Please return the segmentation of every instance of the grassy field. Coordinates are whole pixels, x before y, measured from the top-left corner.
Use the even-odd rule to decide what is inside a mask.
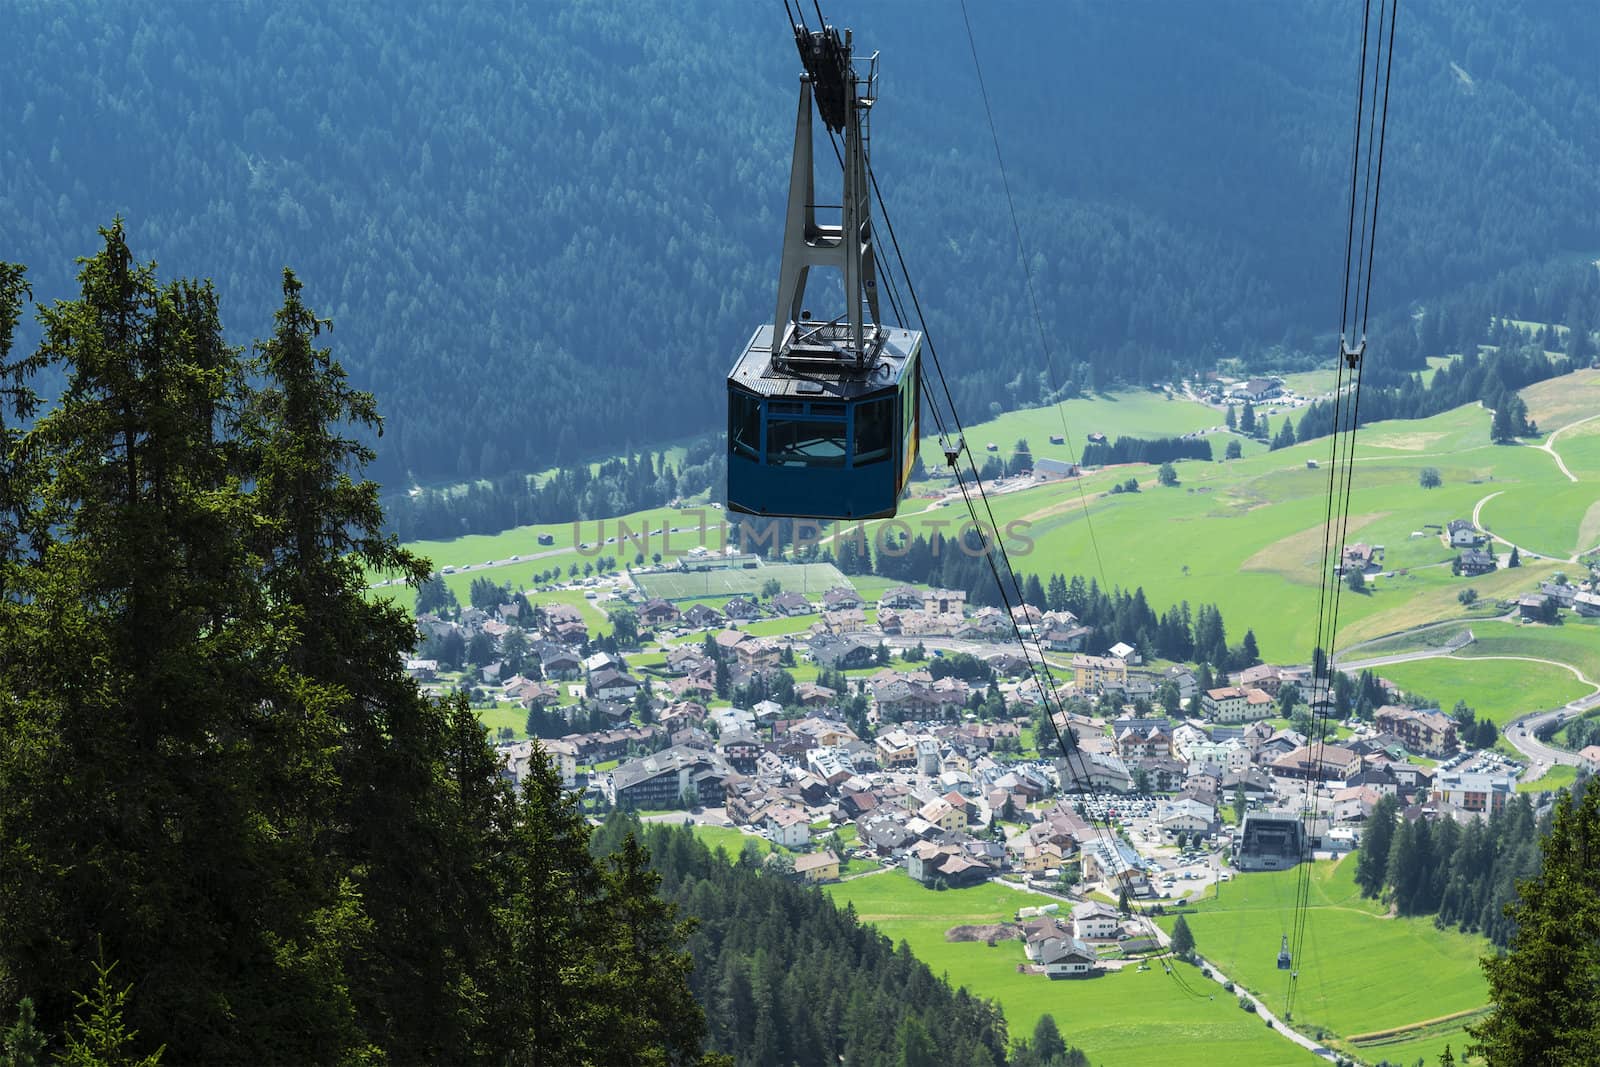
[[[1561,485],[1527,484],[1506,490],[1485,505],[1481,513],[1481,522],[1485,528],[1527,550],[1563,559],[1594,547],[1600,536],[1600,502],[1594,482],[1567,482],[1563,477]]]
[[[1463,658],[1453,656],[1399,663],[1377,668],[1377,672],[1409,692],[1428,697],[1448,714],[1459,699],[1474,708],[1479,718],[1487,718],[1501,726],[1521,714],[1558,707],[1593,691],[1561,667],[1504,659]]]
[[[1157,487],[1150,467],[1119,468],[991,498],[997,522],[1013,531],[1007,542],[1017,569],[1026,572],[1083,574],[1107,585],[1142,586],[1158,610],[1180,601],[1217,603],[1235,640],[1252,626],[1265,658],[1282,661],[1305,660],[1314,634],[1327,490],[1327,441],[1316,441],[1227,463],[1179,462],[1177,488]],[[1515,487],[1569,485],[1547,456],[1531,448],[1497,448],[1488,442],[1484,412],[1471,406],[1424,420],[1372,424],[1361,429],[1348,537],[1386,546],[1385,566],[1393,576],[1373,578],[1368,594],[1341,597],[1341,638],[1355,642],[1439,618],[1482,616],[1489,606],[1468,613],[1455,599],[1470,583],[1485,598],[1525,589],[1556,565],[1540,564],[1472,579],[1453,578],[1447,565],[1454,553],[1422,526],[1470,516],[1474,505],[1489,493]],[[928,535],[936,524],[961,520],[961,508],[943,508],[910,512],[897,521]],[[1420,490],[1417,477],[1424,466],[1438,467],[1445,484],[1434,490]],[[1141,493],[1110,495],[1107,490],[1132,474],[1145,482]],[[1183,404],[1140,397],[1145,407]],[[1321,460],[1321,469],[1307,469],[1307,459]]]
[[[821,593],[830,588],[850,585],[843,574],[831,563],[777,564],[748,569],[715,570],[699,572],[664,572],[637,575],[636,582],[647,595],[673,601],[758,594],[767,581],[778,581],[784,592],[798,592],[819,600]]]
[[[1149,466],[1119,468],[992,497],[995,518],[1011,530],[1008,542],[1014,565],[1023,572],[1079,574],[1111,586],[1141,586],[1158,612],[1182,600],[1219,605],[1234,643],[1251,627],[1264,657],[1277,662],[1305,662],[1315,633],[1328,475],[1328,441],[1319,440],[1271,453],[1254,449],[1235,462],[1178,462],[1179,486],[1159,488]],[[1423,526],[1471,516],[1474,504],[1497,492],[1484,508],[1487,523],[1510,536],[1527,537],[1538,551],[1567,556],[1592,534],[1600,541],[1600,513],[1583,488],[1562,476],[1549,455],[1531,447],[1497,447],[1488,442],[1488,415],[1475,404],[1423,420],[1374,423],[1359,432],[1348,539],[1384,545],[1387,575],[1372,578],[1368,593],[1340,597],[1339,646],[1441,619],[1480,619],[1495,609],[1489,601],[1527,591],[1543,576],[1574,566],[1544,561],[1471,579],[1451,577],[1448,564],[1454,553]],[[968,428],[976,452],[991,439],[1005,452],[1025,437],[1037,456],[1076,454],[1085,433],[1172,435],[1221,424],[1220,411],[1195,402],[1137,392],[1009,413]],[[572,542],[617,535],[616,524],[586,523],[414,546],[443,565],[529,554],[536,530],[551,534],[558,556],[448,577],[462,598],[476,573],[525,586],[540,569],[579,561]],[[1600,372],[1582,372],[1524,390],[1531,416],[1552,431],[1600,409]],[[1581,477],[1600,476],[1600,420],[1577,426],[1557,443]],[[913,500],[896,521],[917,534],[953,534],[966,514],[961,507],[938,508]],[[693,577],[656,580],[650,591],[687,598],[708,593],[708,578]],[[630,527],[699,524],[688,512],[661,509],[627,517]],[[1417,480],[1423,466],[1440,470],[1442,487],[1422,491]],[[1107,490],[1132,475],[1142,481],[1141,493],[1111,495]],[[1478,590],[1481,606],[1468,610],[1455,599],[1468,586]],[[875,596],[888,581],[860,579],[864,595]],[[670,551],[686,551],[698,536],[677,535]],[[602,548],[629,563],[632,545]],[[1048,437],[1065,433],[1066,444],[1050,447]],[[697,588],[673,588],[673,581],[700,582]]]
[[[763,855],[771,852],[773,846],[767,839],[752,835],[748,835],[730,827],[707,826],[697,824],[691,828],[695,836],[713,850],[720,846],[725,850],[730,861],[736,860],[747,843],[753,842]]]
[[[1118,436],[1161,437],[1174,436],[1223,424],[1224,414],[1220,409],[1184,399],[1173,399],[1147,390],[1073,399],[1057,405],[1017,410],[979,423],[966,425],[966,438],[974,454],[983,457],[987,443],[996,443],[1000,459],[1007,460],[1019,438],[1028,441],[1033,457],[1076,461],[1089,433],[1103,433],[1113,440]],[[924,463],[933,471],[942,462],[936,433],[924,437],[919,446],[925,452]],[[1063,445],[1049,444],[1052,435],[1067,438]],[[1214,443],[1214,451],[1220,456],[1226,442]]]
[[[1299,1028],[1324,1027],[1339,1035],[1364,1034],[1412,1025],[1485,1006],[1488,994],[1476,961],[1489,947],[1484,939],[1434,928],[1431,919],[1389,918],[1377,903],[1362,898],[1353,881],[1355,860],[1349,856],[1339,863],[1318,863],[1312,873],[1306,934],[1297,964],[1300,975],[1294,1017]],[[1202,954],[1280,1013],[1284,1006],[1287,976],[1275,967],[1279,944],[1293,917],[1297,872],[1242,874],[1223,887],[1220,899],[1207,899],[1187,919]],[[1463,1043],[1460,1029],[1427,1032],[1420,1051],[1432,1063],[1447,1040],[1459,1051]],[[1359,1053],[1368,1060],[1393,1053]]]
[[[1518,783],[1516,791],[1533,793],[1546,791],[1553,792],[1562,788],[1570,788],[1576,781],[1578,768],[1563,764],[1551,767],[1546,773],[1536,780]]]
[[[1196,1000],[1158,967],[1142,973],[1132,968],[1083,981],[1055,981],[1016,972],[1023,955],[1020,942],[1002,941],[992,948],[981,942],[952,943],[945,939],[945,931],[956,924],[993,922],[1012,917],[1017,907],[1048,902],[1043,897],[991,884],[968,889],[939,892],[923,888],[898,871],[830,886],[825,889],[840,905],[850,901],[860,917],[897,942],[903,940],[937,973],[1003,1005],[1012,1035],[1027,1035],[1044,1012],[1053,1014],[1068,1042],[1082,1047],[1094,1063],[1130,1067],[1164,1067],[1174,1062],[1174,1047],[1204,1048],[1203,1062],[1240,1067],[1261,1067],[1315,1063],[1316,1058],[1265,1029],[1259,1017],[1241,1011],[1233,998],[1193,974],[1189,983],[1206,995]]]
[[[1577,668],[1589,680],[1600,683],[1600,620],[1582,620],[1567,616],[1561,626],[1530,625],[1508,622],[1493,622],[1474,624],[1472,628],[1476,641],[1464,648],[1460,654],[1465,657],[1490,656],[1525,656],[1567,663]]]

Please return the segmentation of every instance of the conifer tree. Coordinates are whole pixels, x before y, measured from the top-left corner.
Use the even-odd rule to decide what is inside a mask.
[[[1472,1040],[1467,1054],[1480,1057],[1492,1067],[1529,1064],[1600,1063],[1600,1000],[1594,993],[1600,986],[1600,790],[1588,788],[1576,803],[1567,793],[1558,800],[1549,833],[1542,841],[1543,871],[1518,883],[1518,899],[1505,909],[1517,928],[1505,956],[1487,956],[1480,962],[1488,981],[1493,1011],[1479,1023],[1467,1028]]]

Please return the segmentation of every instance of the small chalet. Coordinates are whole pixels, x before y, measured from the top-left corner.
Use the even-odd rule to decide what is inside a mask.
[[[794,859],[794,869],[797,875],[809,882],[826,882],[836,880],[840,872],[840,857],[830,849],[819,852],[803,854]]]
[[[795,616],[814,613],[817,607],[802,594],[791,592],[782,592],[773,597],[771,601],[772,607],[781,614],[788,616]]]
[[[676,622],[681,616],[681,612],[669,602],[661,598],[651,598],[639,610],[638,615],[640,622],[648,626],[659,626],[666,625]]]

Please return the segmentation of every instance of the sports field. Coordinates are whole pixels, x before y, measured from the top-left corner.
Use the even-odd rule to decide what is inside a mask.
[[[983,942],[948,942],[944,934],[951,926],[1011,919],[1018,907],[1051,902],[1044,897],[992,883],[968,889],[939,892],[913,883],[903,872],[895,871],[824,888],[841,905],[850,901],[861,920],[874,924],[893,941],[904,940],[931,969],[976,993],[1000,1001],[1012,1035],[1030,1034],[1041,1013],[1052,1013],[1067,1041],[1084,1049],[1093,1063],[1131,1067],[1164,1067],[1173,1063],[1176,1048],[1204,1049],[1203,1062],[1240,1067],[1275,1067],[1319,1062],[1313,1055],[1266,1029],[1259,1017],[1239,1010],[1235,998],[1191,971],[1185,976],[1200,996],[1193,996],[1157,966],[1143,973],[1131,968],[1088,980],[1056,981],[1016,972],[1024,957],[1019,941],[999,941],[993,949]]]
[[[817,600],[826,589],[851,584],[831,562],[805,564],[772,564],[749,569],[736,569],[683,572],[672,571],[637,575],[635,581],[646,595],[673,601],[710,597],[750,596],[759,593],[768,581],[777,581],[785,592],[798,592]]]
[[[1322,1027],[1345,1037],[1404,1028],[1487,1005],[1487,990],[1476,960],[1490,948],[1484,939],[1434,927],[1431,918],[1390,918],[1378,903],[1363,899],[1354,883],[1355,856],[1316,864],[1311,873],[1308,918],[1297,964],[1299,976],[1294,1012],[1297,1028]],[[1264,1000],[1273,1012],[1283,1011],[1288,976],[1275,965],[1281,938],[1292,926],[1298,871],[1239,874],[1187,916],[1199,952]],[[1461,1032],[1455,1024],[1413,1034],[1425,1048],[1406,1055],[1426,1055],[1432,1064],[1447,1040],[1459,1051],[1464,1044]],[[1394,1054],[1383,1051],[1362,1052],[1358,1044],[1352,1050],[1369,1061]],[[1406,1041],[1406,1033],[1385,1040]]]

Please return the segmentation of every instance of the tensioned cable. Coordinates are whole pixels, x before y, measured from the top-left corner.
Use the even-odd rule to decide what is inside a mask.
[[[1060,388],[1053,366],[1053,354],[1044,324],[1012,194],[983,73],[965,0],[960,5],[974,67],[1006,200],[1020,264],[1022,268],[1035,324],[1038,332],[1052,394],[1059,396]],[[1075,480],[1088,537],[1100,575],[1102,587],[1107,587],[1105,570],[1090,514],[1086,493],[1081,480]],[[1067,422],[1064,400],[1057,400],[1052,404],[1059,416],[1072,463],[1078,464],[1080,454]]]
[[[1332,566],[1332,548],[1338,545],[1340,562],[1348,533],[1353,482],[1355,440],[1359,425],[1360,388],[1365,366],[1365,349],[1375,249],[1398,1],[1380,0],[1370,106],[1366,97],[1368,69],[1367,49],[1371,17],[1369,0],[1365,6],[1346,237],[1344,294],[1341,300],[1340,353],[1336,381],[1328,521],[1325,527],[1316,652],[1325,649],[1322,672],[1315,669],[1318,657],[1313,653],[1313,749],[1302,816],[1308,813],[1307,842],[1319,813],[1321,769],[1332,706],[1331,694],[1338,619],[1344,582],[1337,579],[1343,566]],[[1310,863],[1302,863],[1297,885],[1293,962],[1285,994],[1285,1019],[1291,1019],[1298,982],[1300,955],[1309,924]],[[1342,465],[1337,461],[1340,438],[1345,436],[1341,415],[1344,369],[1351,369],[1350,422]],[[1357,176],[1364,163],[1365,179],[1361,193],[1361,225],[1358,239],[1355,235]],[[1381,99],[1381,119],[1377,79],[1377,61],[1385,63]],[[1338,494],[1338,540],[1333,539],[1333,511]],[[1365,120],[1367,151],[1361,151],[1361,126]],[[1331,599],[1331,610],[1324,626],[1323,607]],[[1356,272],[1352,301],[1351,268]],[[1349,340],[1352,336],[1360,338],[1352,350]],[[1390,17],[1385,33],[1385,9]]]
[[[1034,640],[1040,664],[1035,668],[1033,655],[1017,621],[1006,586],[999,573],[1002,563],[1018,603],[1023,603],[1021,590],[1007,552],[969,445],[965,440],[964,431],[927,326],[914,285],[906,268],[904,258],[874,173],[868,163],[868,173],[909,294],[918,319],[924,329],[924,341],[939,379],[945,400],[960,437],[960,447],[973,471],[973,480],[990,521],[986,527],[980,519],[958,465],[956,469],[957,480],[973,525],[982,539],[985,527],[994,533],[985,555],[1003,602],[1032,679],[1039,690],[1052,731],[1063,754],[1063,761],[1071,774],[1071,756],[1076,752],[1081,766],[1085,766],[1082,750],[1075,743],[1069,746],[1051,708],[1052,704],[1066,722],[1066,716],[1053,675],[1036,636]],[[1120,854],[1109,832],[1109,824],[1103,825],[1091,817],[1091,824],[1105,845],[1108,858],[1114,862],[1120,862]],[[1203,995],[1193,989],[1179,973],[1168,964],[1163,969],[1194,997]],[[943,434],[944,422],[938,408],[936,395],[930,398],[930,407]],[[1159,946],[1159,937],[1149,916],[1141,912],[1139,916],[1150,930],[1153,939]],[[1083,784],[1091,800],[1096,799],[1091,779],[1085,770]],[[1168,952],[1158,954],[1157,958],[1165,960],[1172,954]],[[822,18],[819,7],[818,16]]]
[[[958,464],[953,464],[956,479],[973,526],[986,543],[985,556],[1010,621],[1018,646],[1022,649],[1031,679],[1038,690],[1065,767],[1077,791],[1085,793],[1091,802],[1099,802],[1084,753],[1074,740],[1070,745],[1055,717],[1059,714],[1063,723],[1068,721],[1056,681],[1035,634],[1032,647],[1017,621],[1017,607],[1024,603],[1019,585],[973,455],[966,443],[958,412],[946,386],[945,396],[972,474],[972,480],[989,521],[986,525],[979,516],[964,474]],[[922,316],[914,284],[910,278],[885,205],[879,192],[879,204],[906,287],[924,330],[924,344],[943,384],[943,372],[925,320]],[[1089,821],[1113,865],[1122,861],[1108,821],[1091,815]],[[1164,969],[1189,994],[1196,997],[1205,995],[1193,989],[1179,971],[1165,964]],[[1146,913],[1138,912],[1139,920],[1150,932],[1152,940],[1159,944],[1160,940],[1153,922]],[[943,432],[944,425],[935,397],[930,405]],[[1168,960],[1172,956],[1170,951],[1157,954],[1157,959]],[[985,528],[994,532],[993,538],[983,537]],[[1072,764],[1074,754],[1078,760],[1078,769],[1074,771]],[[1017,605],[1011,602],[1014,593]],[[1001,576],[1002,566],[1007,577]]]

